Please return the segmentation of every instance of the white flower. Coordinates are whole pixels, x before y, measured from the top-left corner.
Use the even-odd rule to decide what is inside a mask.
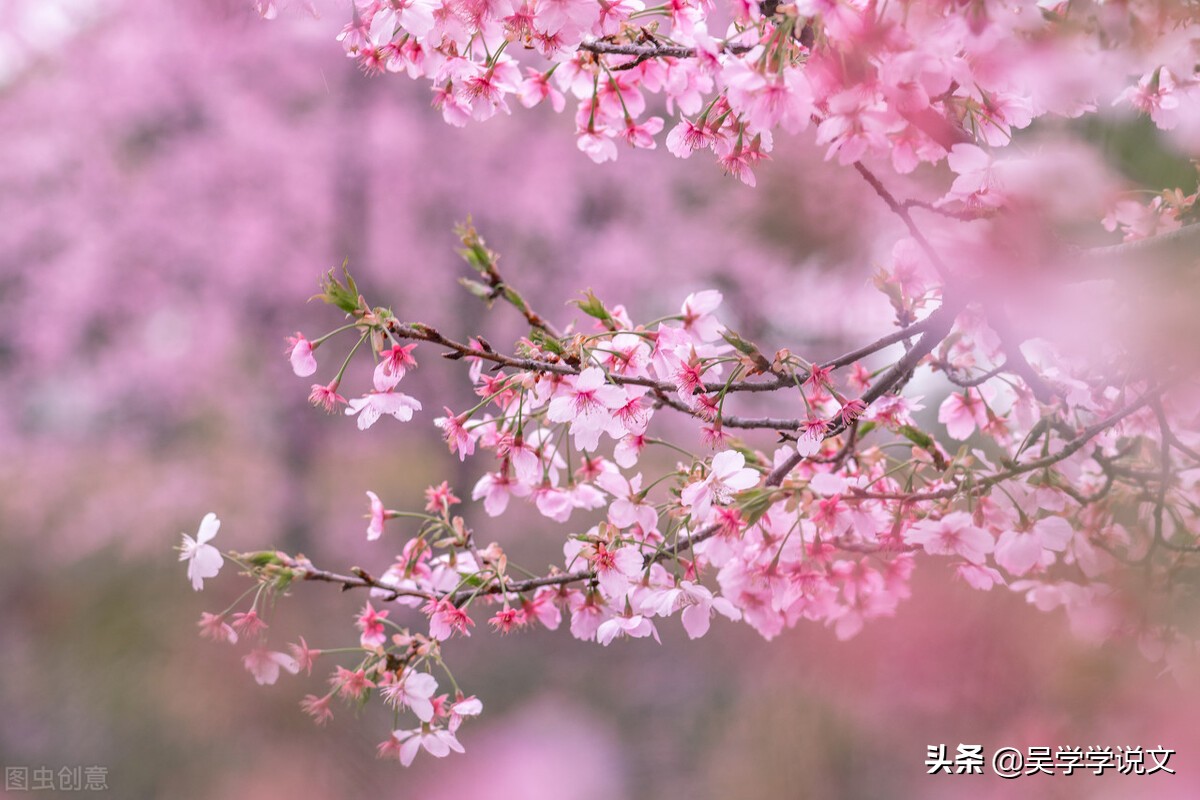
[[[401,680],[385,687],[382,691],[386,699],[397,709],[408,706],[422,722],[430,722],[435,714],[431,698],[437,690],[437,681],[433,676],[426,673],[420,673],[410,670]]]
[[[422,748],[435,757],[441,758],[446,756],[452,751],[461,753],[465,751],[454,735],[445,729],[433,728],[423,729],[397,730],[392,734],[396,741],[400,742],[399,751],[399,758],[402,764],[407,767],[413,762],[418,751]]]
[[[203,580],[217,575],[223,564],[223,557],[217,548],[209,544],[219,530],[220,522],[214,513],[209,512],[202,520],[195,539],[183,533],[183,542],[180,561],[188,561],[187,573],[195,591],[203,589]]]
[[[399,392],[372,392],[364,396],[348,401],[346,415],[359,415],[357,422],[359,430],[367,430],[384,414],[388,414],[403,422],[411,420],[414,412],[422,409],[421,403],[414,398]]]
[[[710,474],[703,480],[686,486],[680,495],[683,505],[690,507],[693,519],[702,520],[706,518],[714,502],[722,503],[728,501],[734,492],[751,488],[758,483],[759,473],[754,469],[745,467],[745,458],[741,453],[733,450],[728,450],[717,454],[712,460]]]

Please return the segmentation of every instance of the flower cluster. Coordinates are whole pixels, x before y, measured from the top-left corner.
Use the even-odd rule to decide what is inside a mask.
[[[435,105],[448,123],[459,126],[544,102],[562,112],[571,101],[578,147],[597,163],[617,158],[619,144],[654,149],[663,130],[668,149],[680,158],[709,149],[726,172],[753,186],[755,165],[770,154],[777,130],[792,134],[814,126],[816,142],[843,165],[870,157],[887,160],[898,173],[943,160],[957,144],[1007,145],[1015,132],[1043,115],[1072,117],[1114,105],[1138,110],[1166,130],[1196,119],[1188,104],[1195,96],[1200,30],[1189,4],[1152,0],[1114,4],[1061,2],[1057,0],[979,0],[972,3],[850,0],[734,0],[726,4],[684,0],[658,5],[626,0],[354,0],[352,18],[338,37],[346,53],[370,73],[402,73],[431,81]],[[260,10],[273,15],[274,3],[258,3]]]
[[[722,322],[720,292],[704,290],[685,296],[676,313],[647,324],[590,293],[575,303],[581,319],[561,330],[534,309],[498,271],[496,254],[466,225],[462,253],[479,277],[463,282],[476,296],[513,305],[531,329],[507,354],[478,338],[463,342],[367,302],[349,274],[327,276],[320,297],[349,316],[348,323],[316,339],[292,336],[288,355],[299,376],[316,372],[313,351],[340,335],[353,338],[334,380],[313,386],[315,404],[345,410],[365,430],[385,413],[408,422],[422,405],[396,389],[423,345],[464,365],[478,403],[434,418],[451,453],[482,465],[470,495],[493,518],[522,501],[570,533],[545,574],[511,564],[503,542],[482,542],[456,509],[462,502],[448,482],[428,489],[423,511],[397,511],[368,490],[367,540],[390,541],[401,523],[416,530],[391,548],[396,557],[379,573],[337,574],[283,552],[228,554],[257,580],[250,608],[201,618],[202,633],[219,641],[257,640],[244,664],[261,684],[306,670],[320,653],[353,653],[351,664],[335,666],[327,693],[305,697],[303,709],[322,723],[336,698],[357,705],[376,693],[395,709],[412,713],[420,726],[393,731],[378,752],[409,764],[421,748],[435,757],[462,750],[455,733],[462,719],[480,712],[481,703],[459,690],[441,654],[452,639],[471,636],[479,621],[500,635],[536,626],[607,645],[619,639],[658,639],[672,617],[692,639],[707,634],[714,617],[743,620],[769,639],[804,619],[826,626],[841,640],[855,635],[870,620],[891,615],[910,592],[910,577],[923,555],[943,560],[968,585],[982,591],[1005,585],[1042,609],[1064,608],[1076,629],[1095,635],[1134,634],[1171,667],[1190,649],[1168,618],[1156,618],[1122,590],[1122,568],[1143,563],[1168,588],[1193,547],[1199,453],[1196,388],[1182,380],[1170,384],[1132,368],[1113,373],[1111,360],[1068,357],[1049,343],[1016,335],[1002,309],[942,278],[929,245],[903,239],[878,281],[902,324],[896,331],[839,357],[809,360],[785,348],[769,354]],[[301,642],[286,653],[262,645],[264,601],[299,581],[323,581],[368,590],[355,645],[320,652]],[[206,518],[196,540],[184,540],[193,583],[216,574],[215,518]],[[354,401],[337,395],[352,358],[370,352],[376,358],[370,388]],[[901,394],[917,373],[942,376],[945,395],[927,415],[921,397]],[[658,420],[664,414],[684,419],[708,448],[699,454],[677,441],[678,427]],[[792,416],[750,416],[762,397]],[[438,696],[434,670],[447,677],[455,691]]]

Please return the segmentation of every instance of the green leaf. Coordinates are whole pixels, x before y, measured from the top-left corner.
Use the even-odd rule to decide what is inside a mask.
[[[771,488],[753,488],[739,493],[736,497],[744,520],[747,526],[755,524],[775,503],[775,490]]]
[[[485,302],[490,309],[494,301],[493,293],[491,288],[473,279],[463,277],[458,279],[459,284],[466,288],[472,295]]]
[[[572,301],[572,304],[576,305],[586,314],[607,323],[612,323],[612,317],[601,301],[597,297],[590,288],[584,295],[585,299]]]
[[[930,450],[935,447],[935,441],[932,436],[920,430],[908,425],[903,425],[898,432],[914,444],[923,449]]]
[[[344,284],[335,277],[333,268],[324,276],[320,283],[321,292],[310,299],[320,299],[324,302],[337,307],[350,314],[360,310],[360,295],[356,284],[349,272],[347,263],[343,261],[342,271],[347,284]]]
[[[548,335],[543,331],[539,329],[533,329],[529,337],[531,341],[545,349],[560,356],[565,353],[565,349],[560,341]]]

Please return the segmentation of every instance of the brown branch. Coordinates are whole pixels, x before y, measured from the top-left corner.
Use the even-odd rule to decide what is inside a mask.
[[[926,254],[934,268],[942,279],[946,280],[951,272],[913,220],[907,208],[894,197],[871,171],[860,162],[855,162],[854,167],[868,183],[894,214],[900,218],[917,244]]]
[[[897,388],[907,381],[921,360],[943,341],[951,328],[958,309],[958,304],[946,303],[926,319],[925,331],[918,342],[865,392],[860,398],[866,407],[885,394]],[[765,486],[778,486],[789,473],[802,461],[803,457],[797,452],[790,456],[768,475]],[[826,439],[840,434],[845,426],[833,425],[825,434]]]
[[[498,365],[524,371],[571,376],[579,375],[583,368],[561,361],[550,361],[512,356],[489,349],[474,348],[446,337],[430,326],[420,323],[405,324],[393,318],[386,321],[389,330],[398,337],[410,340],[429,342],[448,348],[451,352],[445,356],[455,359],[467,357],[481,359]],[[738,381],[728,384],[717,382],[704,382],[703,387],[705,392],[766,392],[775,391],[791,384],[791,376],[775,376],[772,380],[758,381]],[[676,391],[676,384],[645,377],[627,376],[606,372],[607,380],[614,384],[643,386],[666,392]]]
[[[694,58],[697,54],[695,48],[676,45],[663,44],[654,39],[645,44],[620,43],[604,40],[590,40],[580,43],[579,49],[599,55],[616,55],[631,56],[638,59],[635,64],[650,58],[670,57],[675,58]],[[717,52],[740,54],[750,51],[755,45],[725,41],[718,45]]]
[[[978,493],[998,483],[1026,473],[1051,466],[1071,456],[1098,435],[1149,404],[1163,390],[1159,387],[1146,393],[1139,399],[1128,404],[1102,420],[1082,430],[1075,438],[1064,444],[1059,451],[1040,458],[964,484],[960,483],[947,489],[922,493],[872,492],[853,488],[849,490],[857,497],[872,499],[899,500],[906,502],[922,502],[952,498],[965,491]]]

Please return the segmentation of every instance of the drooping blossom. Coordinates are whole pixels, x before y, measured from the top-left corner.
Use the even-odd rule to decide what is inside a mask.
[[[287,352],[294,373],[299,377],[306,377],[314,374],[318,366],[313,353],[313,344],[298,331],[294,336],[287,339],[289,344]]]
[[[244,657],[243,662],[245,667],[253,676],[259,685],[271,685],[276,682],[282,669],[294,675],[299,672],[300,666],[296,660],[288,654],[259,647],[252,650]]]

